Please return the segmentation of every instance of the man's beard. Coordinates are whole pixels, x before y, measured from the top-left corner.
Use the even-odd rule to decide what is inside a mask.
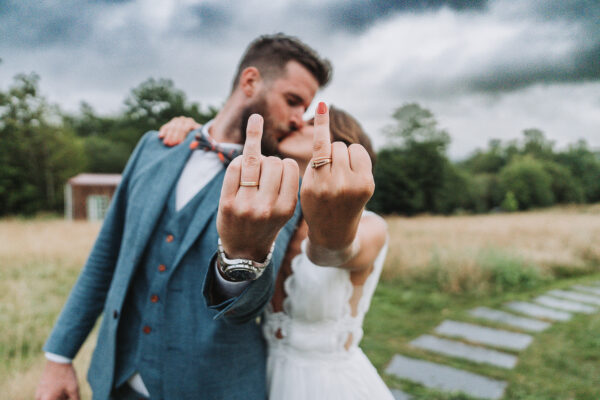
[[[274,127],[267,110],[266,100],[262,97],[252,104],[242,110],[241,119],[241,134],[243,142],[245,144],[247,126],[249,117],[253,114],[259,114],[263,117],[264,123],[261,144],[261,154],[268,156],[279,156],[278,145],[278,141],[275,136]]]

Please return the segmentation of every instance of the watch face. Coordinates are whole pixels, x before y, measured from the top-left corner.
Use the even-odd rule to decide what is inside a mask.
[[[229,281],[238,282],[252,280],[256,279],[261,275],[257,275],[256,271],[251,270],[243,268],[231,268],[224,273]]]

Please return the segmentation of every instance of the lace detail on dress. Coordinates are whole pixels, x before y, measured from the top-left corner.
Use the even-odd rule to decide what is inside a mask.
[[[362,285],[356,287],[352,284],[350,271],[338,268],[315,266],[302,252],[290,260],[287,279],[279,282],[278,293],[284,291],[285,297],[279,296],[276,305],[280,312],[275,312],[271,303],[266,308],[263,326],[263,332],[268,344],[267,381],[269,399],[278,400],[394,400],[392,395],[358,345],[363,335],[362,324],[380,275],[387,247],[387,243],[376,259],[373,269]],[[282,335],[277,338],[278,330]]]
[[[363,285],[355,287],[351,282],[350,271],[339,268],[316,266],[302,252],[291,260],[290,267],[291,273],[283,283],[286,296],[283,300],[282,312],[274,312],[270,303],[265,313],[264,334],[270,345],[289,347],[304,351],[316,350],[330,352],[344,352],[358,346],[363,336],[362,324],[378,281],[387,248],[386,244],[375,261],[373,269]],[[362,292],[354,310],[352,306],[353,296],[358,291]]]

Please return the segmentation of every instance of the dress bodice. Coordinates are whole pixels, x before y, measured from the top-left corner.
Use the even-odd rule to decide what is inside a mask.
[[[312,263],[303,251],[291,260],[291,273],[284,282],[285,296],[282,312],[274,312],[271,304],[266,308],[263,332],[271,349],[282,348],[312,356],[327,356],[333,353],[345,354],[347,350],[357,346],[363,335],[362,324],[378,281],[387,251],[387,242],[376,258],[373,269],[363,285],[355,287],[351,281],[350,271],[345,269],[319,266]]]

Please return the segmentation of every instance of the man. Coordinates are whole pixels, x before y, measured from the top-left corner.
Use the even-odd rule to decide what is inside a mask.
[[[250,45],[240,63],[229,98],[215,119],[203,127],[196,141],[190,134],[185,146],[166,148],[153,132],[146,133],[132,154],[101,231],[88,260],[44,348],[49,358],[35,397],[39,399],[79,398],[75,372],[69,362],[76,354],[101,312],[105,312],[88,376],[95,398],[220,399],[265,399],[265,348],[255,319],[271,297],[275,276],[299,214],[297,205],[298,169],[293,161],[261,156],[273,152],[279,140],[303,124],[302,117],[317,90],[328,82],[331,72],[329,64],[299,40],[279,34],[260,37]],[[220,161],[245,142],[244,154],[232,163],[227,174]],[[227,295],[233,281],[254,278],[239,295]],[[201,142],[208,142],[218,153],[191,150]],[[214,262],[219,238],[222,244],[217,263]]]

